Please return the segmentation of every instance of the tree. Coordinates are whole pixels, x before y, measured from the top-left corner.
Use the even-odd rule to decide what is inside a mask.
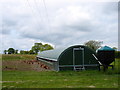
[[[30,49],[29,54],[35,54],[32,49],[31,51]]]
[[[7,54],[7,50],[4,50],[4,54]]]
[[[115,50],[117,50],[117,48],[115,47],[112,48]]]
[[[90,40],[90,41],[84,43],[84,45],[89,47],[90,48],[95,51],[102,46],[100,45],[104,43],[101,41]]]
[[[29,54],[29,51],[24,51],[24,54]]]
[[[31,50],[36,54],[40,51],[42,47],[42,43],[35,43]]]
[[[24,51],[22,50],[20,50],[20,54],[24,54]]]
[[[44,45],[41,43],[35,43],[34,46],[33,45],[31,50],[36,54],[40,51],[41,52],[46,50],[50,50],[54,48],[52,46],[48,44],[44,44]]]
[[[22,50],[21,49],[20,54],[29,54],[29,51],[26,51]]]
[[[43,50],[41,51],[50,50],[54,48],[52,46],[48,44],[44,44],[43,46]]]
[[[8,54],[14,54],[15,52],[15,50],[13,48],[9,48],[8,50]]]
[[[18,54],[18,50],[15,50],[15,54]]]

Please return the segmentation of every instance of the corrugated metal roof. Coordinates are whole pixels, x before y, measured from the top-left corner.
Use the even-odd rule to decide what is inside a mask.
[[[58,48],[51,50],[45,51],[38,53],[37,57],[45,58],[48,59],[52,60],[57,61],[58,58],[61,53],[66,49],[68,48],[63,47],[65,48]]]

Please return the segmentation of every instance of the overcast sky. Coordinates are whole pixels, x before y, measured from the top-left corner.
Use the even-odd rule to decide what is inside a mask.
[[[2,6],[0,14],[2,15],[2,25],[1,23],[2,28],[2,32],[0,32],[0,36],[2,37],[2,48],[3,50],[7,49],[11,47],[20,50],[30,50],[34,43],[39,42],[48,43],[54,46],[55,47],[68,46],[78,44],[83,44],[88,41],[90,40],[94,40],[103,41],[103,45],[107,45],[111,47],[118,47],[118,2],[81,2],[81,0],[1,0],[2,2]]]

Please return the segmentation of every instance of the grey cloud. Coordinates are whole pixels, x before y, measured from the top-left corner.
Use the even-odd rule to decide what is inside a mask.
[[[14,26],[17,25],[17,21],[13,19],[8,19],[5,17],[4,16],[2,22],[4,23],[2,24],[8,27],[10,26]]]
[[[5,34],[10,34],[13,29],[14,31],[15,26],[15,22],[9,21],[8,22],[3,20],[2,28],[2,32],[0,33]]]
[[[90,23],[90,21],[86,21],[86,22],[79,23],[78,21],[78,23],[74,23],[70,25],[63,26],[62,28],[64,28],[68,30],[79,31],[85,32],[89,32],[96,28],[96,26],[92,24],[92,20]]]
[[[104,5],[103,12],[106,14],[116,14],[114,13],[118,12],[118,2],[111,2],[107,3],[104,3],[107,5]]]
[[[40,16],[37,11],[38,10],[33,11],[36,13],[33,13],[30,9],[30,7],[25,4],[24,1],[18,1],[22,3],[18,3],[13,0],[12,4],[8,3],[12,8],[12,11],[7,14],[7,13],[10,9],[4,11],[3,26],[4,26],[2,34],[5,35],[9,38],[6,38],[4,42],[6,48],[9,45],[20,48],[27,49],[35,42],[33,41],[39,41],[51,43],[55,45],[56,46],[60,46],[76,44],[81,44],[88,40],[103,40],[109,44],[109,46],[113,44],[110,42],[114,42],[114,46],[117,41],[115,35],[118,33],[115,31],[110,31],[112,30],[116,30],[117,24],[116,19],[116,4],[112,5],[112,3],[110,4],[104,4],[100,3],[98,7],[96,3],[90,3],[92,4],[86,3],[82,3],[81,4],[79,0],[77,2],[77,0],[72,3],[68,1],[58,1],[61,2],[60,4],[54,0],[50,1],[46,1],[47,3],[46,5],[51,7],[47,8],[48,12],[48,17],[50,21],[48,23],[46,15],[41,17],[43,21],[42,22]],[[14,2],[17,3],[18,7],[14,6]],[[42,10],[41,14],[42,13],[46,14],[47,13]],[[11,35],[16,34],[18,35],[13,36]],[[17,46],[13,44],[18,43]],[[10,38],[11,42],[8,42]],[[35,9],[34,7],[31,8]],[[16,39],[13,38],[16,37]],[[64,4],[63,6],[61,5]],[[28,48],[26,47],[29,46]]]

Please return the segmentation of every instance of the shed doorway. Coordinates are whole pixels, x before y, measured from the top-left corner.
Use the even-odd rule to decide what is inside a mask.
[[[73,62],[74,70],[81,70],[85,69],[84,64],[84,48],[80,48],[82,47],[78,48],[73,48]]]

